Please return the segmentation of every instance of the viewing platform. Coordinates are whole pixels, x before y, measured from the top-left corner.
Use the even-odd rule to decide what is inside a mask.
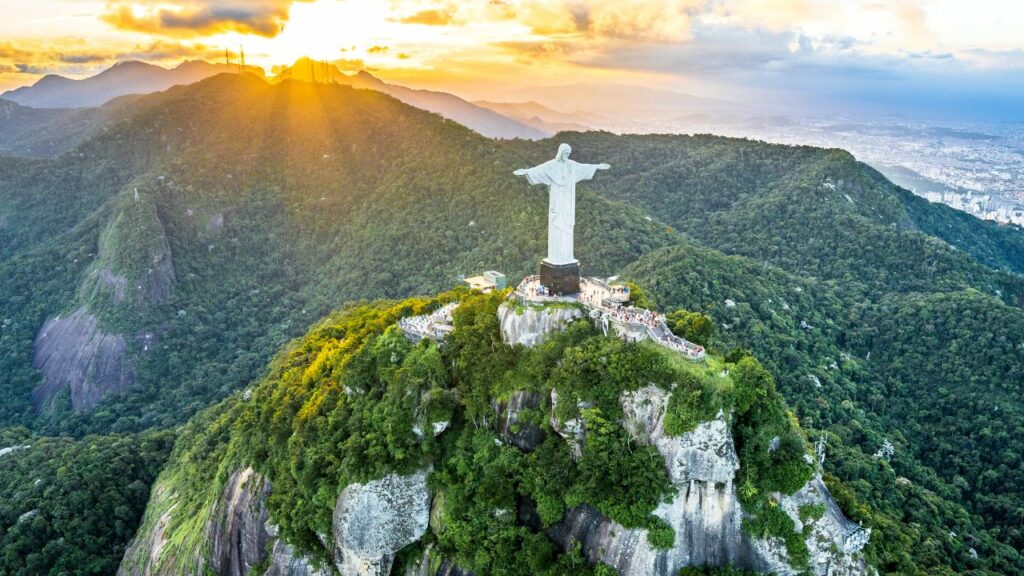
[[[626,305],[630,299],[628,287],[614,284],[595,278],[580,278],[580,293],[569,295],[553,295],[541,284],[539,275],[532,275],[524,278],[510,296],[524,304],[577,303],[587,309],[591,318],[608,334],[610,329],[620,337],[628,341],[638,341],[647,339],[676,352],[693,361],[701,361],[705,356],[705,348],[677,336],[669,329],[664,316],[656,312]]]
[[[430,314],[406,317],[399,320],[398,325],[410,341],[417,342],[426,337],[440,343],[453,330],[452,317],[453,310],[458,306],[458,302],[448,304]]]

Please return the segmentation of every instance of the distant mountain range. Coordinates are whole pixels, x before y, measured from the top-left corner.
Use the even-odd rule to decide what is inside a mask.
[[[116,97],[131,94],[145,94],[165,90],[176,85],[190,84],[214,75],[229,71],[228,65],[195,60],[185,62],[174,68],[170,69],[138,61],[121,62],[94,76],[79,80],[51,74],[44,77],[31,86],[22,87],[3,93],[0,97],[24,106],[39,108],[79,108],[100,106]],[[248,66],[246,71],[264,76],[260,68]],[[230,70],[237,70],[238,66],[231,66]]]
[[[483,135],[494,138],[514,138],[537,139],[552,135],[557,131],[520,121],[519,117],[507,115],[501,112],[474,104],[449,93],[409,88],[384,82],[365,71],[350,75],[343,73],[334,65],[303,58],[277,75],[277,80],[292,79],[324,83],[334,83],[383,92],[409,105],[435,113],[466,126]]]
[[[607,122],[606,118],[582,112],[566,113],[554,110],[548,107],[532,101],[519,103],[480,101],[475,101],[476,105],[517,120],[541,131],[553,134],[562,131],[586,131],[591,130],[597,125]]]
[[[56,75],[48,75],[32,85],[5,92],[0,97],[17,105],[40,109],[64,109],[98,107],[119,96],[159,92],[176,85],[187,85],[220,73],[237,71],[237,67],[191,60],[171,69],[136,61],[121,62],[92,77],[76,80]],[[383,92],[407,104],[435,113],[464,125],[487,137],[539,139],[552,135],[556,131],[549,127],[523,122],[490,109],[476,105],[449,93],[414,89],[386,83],[364,71],[351,75],[344,74],[334,65],[304,58],[278,73],[274,80],[292,79],[322,83],[334,83]],[[58,141],[36,145],[34,149],[18,151],[38,156],[50,155],[64,150]],[[20,109],[19,114],[32,114],[37,122],[47,116],[46,122],[61,122],[71,113],[66,110],[51,114],[38,111],[28,112]],[[12,123],[11,115],[15,109],[8,104],[0,108],[0,127],[7,131]],[[6,150],[4,140],[16,141],[23,146],[26,139],[19,133],[17,138],[0,138],[0,151]],[[246,66],[246,71],[263,76],[262,69]],[[99,115],[79,112],[75,116],[92,118]]]
[[[547,87],[526,87],[503,94],[498,100],[471,102],[450,93],[410,88],[385,82],[365,71],[347,75],[331,63],[302,58],[280,71],[270,81],[293,79],[321,83],[334,83],[383,92],[407,104],[435,113],[466,126],[487,137],[541,139],[563,131],[609,130],[616,132],[652,132],[656,126],[690,115],[717,115],[742,111],[738,104],[725,100],[699,97],[674,91],[619,84],[581,84]],[[220,73],[237,71],[238,67],[191,60],[171,69],[137,61],[125,61],[89,78],[77,80],[55,75],[45,76],[34,84],[3,93],[0,98],[31,108],[64,109],[98,107],[119,96],[159,92],[176,85],[187,85]],[[50,140],[49,144],[37,143],[34,149],[19,152],[39,156],[53,155],[63,150],[60,142]],[[0,116],[0,129],[9,130],[10,117]],[[53,122],[61,123],[68,112],[49,115]],[[246,70],[262,77],[263,70],[247,66]],[[0,137],[0,152],[5,151],[4,138]],[[20,145],[32,140],[19,136]]]
[[[668,118],[685,114],[736,112],[741,110],[741,106],[730,100],[697,96],[669,90],[624,84],[585,83],[560,86],[528,86],[503,93],[500,98],[505,101],[530,102],[558,111],[582,111],[600,117],[604,122],[621,123],[627,117],[631,119]]]

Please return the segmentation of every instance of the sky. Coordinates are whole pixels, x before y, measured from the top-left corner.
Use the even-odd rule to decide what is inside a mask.
[[[31,83],[48,73],[77,77],[93,74],[120,60],[139,59],[166,66],[196,58],[223,62],[225,50],[246,53],[246,63],[264,67],[268,73],[303,56],[334,62],[345,71],[365,69],[384,79],[412,86],[449,90],[470,98],[499,98],[504,91],[523,86],[600,82],[643,85],[746,102],[889,111],[936,110],[983,113],[997,118],[1024,113],[1024,2],[1013,0],[222,0],[0,0],[0,91]]]

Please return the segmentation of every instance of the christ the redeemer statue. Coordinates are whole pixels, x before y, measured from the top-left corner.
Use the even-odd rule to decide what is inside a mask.
[[[576,183],[593,177],[596,171],[610,168],[609,164],[582,164],[569,159],[571,148],[568,144],[560,144],[555,158],[533,168],[515,170],[513,175],[525,176],[530,185],[543,184],[549,187],[548,253],[541,265],[541,283],[556,293],[569,294],[579,291],[579,264],[574,255],[575,195]]]

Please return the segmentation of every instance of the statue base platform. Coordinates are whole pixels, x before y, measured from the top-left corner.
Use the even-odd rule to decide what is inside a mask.
[[[554,295],[567,295],[580,293],[580,266],[578,261],[566,264],[552,264],[542,259],[540,273],[540,284],[547,288]]]

